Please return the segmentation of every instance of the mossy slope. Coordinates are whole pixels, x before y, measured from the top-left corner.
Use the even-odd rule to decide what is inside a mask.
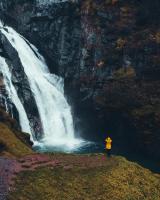
[[[16,121],[10,117],[10,115],[4,111],[4,109],[0,107],[0,156],[1,156],[18,157],[33,153],[32,152],[31,147],[32,143],[30,142],[30,138],[29,134],[21,132],[19,127]]]
[[[148,170],[141,167],[138,164],[132,163],[123,158],[119,157],[115,157],[110,160],[106,158],[106,162],[110,162],[114,158],[115,164],[112,162],[111,166],[107,165],[102,167],[87,168],[89,167],[83,168],[83,169],[77,166],[70,169],[66,169],[59,167],[51,169],[46,167],[44,168],[40,168],[35,171],[31,172],[24,172],[19,174],[16,183],[16,190],[9,195],[8,200],[33,200],[37,199],[42,200],[46,199],[47,200],[107,200],[139,200],[137,199],[146,200],[160,200],[160,176],[152,173]]]
[[[19,139],[16,135],[8,126],[3,123],[0,123],[0,146],[3,148],[0,151],[0,156],[9,155],[7,156],[20,157],[29,154],[33,153],[32,152],[31,148],[28,147],[24,142]],[[23,134],[22,132],[21,134]]]

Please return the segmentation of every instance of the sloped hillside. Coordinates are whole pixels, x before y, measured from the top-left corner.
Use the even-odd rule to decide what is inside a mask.
[[[10,116],[1,109],[0,110],[0,156],[18,157],[33,153],[32,152],[31,146],[31,142],[29,140],[29,136],[27,133],[23,133],[19,131],[18,130],[18,126],[16,125],[16,121],[10,118]]]
[[[146,200],[160,200],[160,176],[152,173],[148,170],[141,167],[138,164],[132,163],[121,157],[112,157],[111,159],[107,159],[102,155],[94,155],[90,156],[86,155],[85,158],[79,155],[69,156],[65,155],[61,155],[56,157],[62,163],[54,167],[44,167],[40,168],[35,171],[26,171],[20,173],[17,177],[15,186],[16,190],[10,193],[8,200],[33,200],[37,199],[42,200],[46,199],[49,200],[95,200],[99,199],[100,200],[123,200],[139,200],[137,199]]]

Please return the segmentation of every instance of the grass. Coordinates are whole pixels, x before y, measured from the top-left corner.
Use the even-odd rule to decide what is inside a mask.
[[[5,155],[13,157],[20,157],[29,154],[33,153],[32,152],[31,148],[30,148],[22,142],[8,126],[2,123],[0,123],[0,145],[1,143],[3,147],[0,151],[0,156]]]
[[[27,133],[23,133],[20,131],[19,130],[19,126],[18,126],[16,121],[9,116],[9,114],[4,111],[3,108],[0,107],[0,156],[15,157],[19,157],[33,153],[32,149],[31,151],[31,146],[30,137]]]
[[[36,200],[34,199],[43,200],[107,200],[151,200],[160,200],[160,175],[154,174],[148,170],[143,168],[137,164],[130,162],[125,159],[121,157],[115,157],[110,160],[105,159],[108,165],[91,168],[87,167],[83,169],[77,166],[66,170],[62,167],[58,167],[51,169],[48,167],[40,168],[35,171],[29,171],[21,172],[18,176],[16,180],[15,191],[9,194],[8,200]]]

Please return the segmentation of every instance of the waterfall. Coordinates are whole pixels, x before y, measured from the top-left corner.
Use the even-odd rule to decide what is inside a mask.
[[[7,113],[9,113],[8,102],[7,104],[7,99],[5,97],[5,109]]]
[[[59,145],[63,146],[72,147],[82,142],[75,138],[74,131],[71,109],[64,96],[63,87],[63,79],[57,76],[50,73],[43,57],[38,52],[37,48],[19,34],[12,28],[7,26],[3,27],[1,23],[0,28],[1,33],[6,37],[12,46],[17,52],[27,78],[37,106],[43,130],[43,137],[39,143],[39,144],[44,145],[59,146]],[[11,79],[11,75],[9,71],[8,67],[5,61],[1,58],[2,65],[2,69],[5,79],[5,84],[13,102],[18,110],[22,128],[23,132],[24,130],[30,133],[29,123],[24,108],[19,99],[15,89],[12,84]]]
[[[16,90],[12,83],[11,78],[11,74],[9,70],[9,68],[5,60],[5,59],[0,56],[0,70],[3,75],[5,86],[9,96],[12,100],[12,101],[14,104],[19,114],[20,122],[21,127],[23,131],[31,134],[31,130],[29,125],[29,121],[27,117],[27,115],[23,106],[19,98]],[[9,107],[6,104],[6,99],[5,102],[6,107]]]

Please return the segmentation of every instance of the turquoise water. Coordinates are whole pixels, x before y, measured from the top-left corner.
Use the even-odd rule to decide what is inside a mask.
[[[79,154],[92,153],[100,153],[105,152],[104,145],[99,143],[91,142],[84,142],[83,144],[75,146],[72,148],[68,148],[68,146],[45,146],[41,145],[35,146],[34,145],[33,150],[41,153],[49,152],[51,153],[55,152],[64,153],[75,153]]]
[[[53,152],[62,153],[69,153],[80,154],[99,153],[106,153],[105,146],[103,143],[89,142],[84,142],[84,144],[70,149],[66,146],[66,148],[63,144],[63,146],[41,146],[35,146],[34,145],[33,150],[40,153],[55,153]],[[143,167],[148,169],[155,173],[160,173],[160,162],[156,160],[147,158],[144,156],[131,153],[123,152],[114,152],[114,150],[112,151],[113,155],[122,156],[126,158],[128,160],[132,162],[137,163]]]

